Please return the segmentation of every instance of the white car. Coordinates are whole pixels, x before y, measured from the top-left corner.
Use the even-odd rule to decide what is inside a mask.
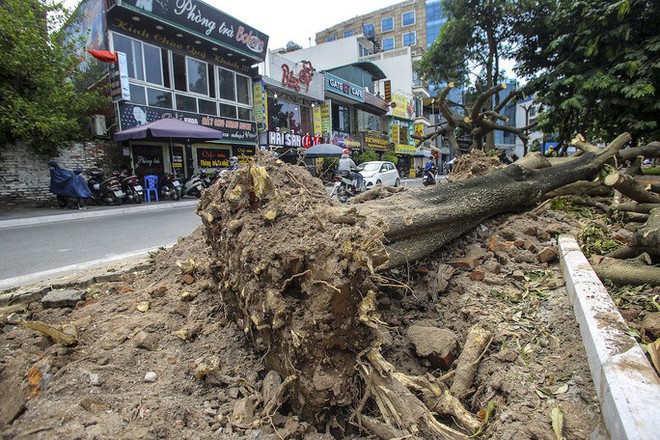
[[[370,189],[377,185],[394,186],[396,187],[400,185],[400,177],[398,171],[392,162],[384,161],[372,161],[370,162],[364,162],[358,166],[358,172],[363,176],[366,189]]]

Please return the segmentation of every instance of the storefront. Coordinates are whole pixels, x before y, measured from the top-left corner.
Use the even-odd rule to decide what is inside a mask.
[[[392,106],[390,110],[390,139],[394,146],[394,151],[398,158],[397,168],[402,177],[408,177],[412,169],[414,175],[414,160],[413,156],[417,151],[414,140],[412,136],[415,132],[414,119],[415,118],[413,101],[411,97],[398,94],[392,94]]]
[[[157,139],[147,142],[130,141],[125,143],[126,158],[139,174],[146,170],[161,173],[176,171],[186,175],[202,168],[226,166],[228,157],[237,156],[244,160],[255,153],[258,139],[257,125],[254,118],[253,78],[258,73],[251,66],[264,60],[267,50],[268,36],[200,1],[192,0],[176,2],[145,2],[138,0],[116,0],[107,8],[107,47],[118,54],[118,63],[111,65],[112,94],[117,116],[117,131],[165,118],[175,118],[218,129],[223,133],[220,138],[202,143],[192,143],[182,139]]]
[[[331,100],[330,105],[330,126],[331,130],[329,143],[355,151],[362,151],[362,142],[360,138],[351,134],[357,132],[356,122],[357,120],[357,105],[364,102],[365,89],[330,73],[325,73],[325,80],[326,96]]]
[[[315,123],[314,116],[315,108],[320,108],[323,103],[323,74],[316,72],[313,65],[308,61],[295,62],[288,60],[283,54],[269,53],[265,65],[264,75],[259,83],[255,82],[254,88],[255,102],[255,115],[257,123],[261,128],[259,134],[259,148],[276,152],[280,155],[293,155],[298,148],[308,148],[323,141],[322,127]]]

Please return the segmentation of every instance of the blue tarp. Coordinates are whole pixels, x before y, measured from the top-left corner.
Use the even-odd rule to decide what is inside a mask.
[[[74,197],[87,198],[92,197],[91,191],[82,176],[80,176],[80,171],[74,172],[61,168],[57,163],[51,161],[49,164],[51,180],[49,190],[56,195],[66,197]]]

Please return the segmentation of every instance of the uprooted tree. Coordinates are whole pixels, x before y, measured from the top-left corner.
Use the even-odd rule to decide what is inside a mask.
[[[479,429],[482,423],[460,402],[466,385],[489,336],[480,328],[470,332],[457,371],[452,389],[430,376],[406,376],[381,356],[379,345],[388,338],[388,331],[377,313],[378,293],[390,282],[383,270],[426,256],[494,215],[523,208],[540,200],[547,192],[579,180],[592,180],[607,161],[611,160],[631,137],[624,133],[600,151],[585,148],[582,154],[565,163],[541,169],[515,164],[481,177],[420,190],[402,192],[391,197],[343,207],[333,204],[320,182],[298,168],[260,154],[252,166],[242,169],[204,193],[198,211],[204,224],[206,237],[212,250],[211,265],[227,316],[239,325],[261,353],[267,367],[280,373],[284,379],[275,394],[277,399],[264,407],[264,416],[269,416],[283,403],[320,429],[332,428],[340,433],[358,427],[382,438],[465,438]],[[455,421],[450,427],[436,416]]]

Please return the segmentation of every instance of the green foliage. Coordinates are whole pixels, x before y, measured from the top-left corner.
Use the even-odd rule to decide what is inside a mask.
[[[392,151],[387,151],[382,155],[381,160],[385,161],[389,161],[395,164],[395,166],[398,162],[398,158],[394,152]]]
[[[578,237],[583,252],[587,257],[591,257],[593,255],[604,255],[620,247],[621,243],[609,237],[605,231],[596,226],[589,226],[581,231]]]
[[[3,0],[0,4],[0,105],[0,149],[9,143],[22,142],[41,154],[54,155],[58,150],[58,146],[67,141],[84,139],[89,122],[89,116],[93,111],[105,108],[110,104],[98,94],[77,86],[82,75],[78,68],[80,61],[75,42],[67,40],[63,32],[58,30],[68,17],[68,12],[59,4],[44,0]]]
[[[545,132],[558,132],[561,142],[566,142],[577,132],[583,133],[587,138],[609,140],[624,131],[630,132],[635,140],[643,139],[650,140],[657,139],[659,132],[657,116],[660,112],[660,100],[657,95],[660,84],[660,35],[657,31],[660,3],[652,0],[621,0],[617,1],[597,0],[575,2],[568,0],[516,0],[518,15],[513,28],[518,40],[516,53],[517,73],[529,79],[526,88],[529,93],[536,93],[536,100],[544,105],[545,112],[540,120]]]
[[[379,159],[378,155],[376,152],[369,150],[365,150],[367,151],[362,152],[357,159],[357,163],[359,164],[360,163],[372,161],[378,161]]]
[[[513,2],[506,0],[442,0],[442,8],[447,19],[441,30],[440,34],[415,67],[420,76],[435,84],[454,82],[458,84],[466,85],[471,82],[467,76],[471,73],[476,73],[479,81],[488,88],[499,82],[500,71],[499,62],[500,58],[507,57],[511,50],[510,41],[511,20],[513,16],[511,10]]]

